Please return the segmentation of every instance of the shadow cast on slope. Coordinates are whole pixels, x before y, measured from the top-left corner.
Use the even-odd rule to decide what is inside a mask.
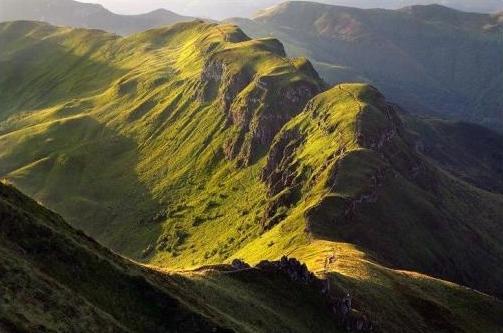
[[[136,168],[139,158],[136,144],[132,139],[118,133],[89,116],[77,116],[63,119],[18,131],[0,137],[0,150],[4,152],[0,158],[0,176],[7,178],[28,194],[62,215],[73,226],[84,231],[106,245],[124,254],[139,257],[142,250],[160,235],[160,225],[152,218],[158,213],[159,207],[149,190],[138,178]]]
[[[369,277],[357,278],[333,272],[328,273],[332,288],[343,290],[352,296],[353,306],[364,313],[368,314],[378,329],[387,332],[402,332],[405,326],[409,332],[492,332],[503,324],[503,303],[497,299],[460,286],[414,273],[408,273],[391,270],[368,262]]]
[[[39,324],[54,324],[62,319],[51,317],[56,313],[58,302],[78,302],[66,308],[65,319],[59,327],[69,326],[74,330],[80,323],[77,308],[91,305],[100,312],[106,322],[121,325],[110,331],[161,332],[228,332],[205,319],[195,312],[190,311],[163,287],[155,284],[142,273],[142,268],[112,253],[81,233],[68,226],[60,217],[37,204],[12,188],[0,185],[0,252],[10,254],[0,259],[1,276],[6,277],[15,274],[27,282],[25,286],[20,279],[18,288],[22,289],[24,293],[31,293],[30,302],[21,305],[28,317],[24,323],[21,319],[20,325]],[[40,317],[29,315],[36,306],[36,302],[40,302],[45,306],[44,315]],[[52,291],[46,295],[33,288],[33,285],[50,283]],[[54,303],[49,303],[50,298],[67,295],[69,290],[73,299],[59,300]],[[8,298],[3,305],[10,309],[17,309],[12,299]],[[8,281],[2,279],[1,288],[10,288]],[[104,327],[88,328],[84,331],[101,331]],[[45,327],[39,327],[35,331],[46,331]],[[6,318],[0,317],[0,328]],[[16,260],[14,264],[7,258]]]
[[[21,111],[31,111],[43,108],[47,108],[72,99],[86,97],[105,90],[108,85],[125,73],[125,71],[113,65],[114,55],[108,46],[115,41],[118,37],[100,31],[88,30],[76,30],[68,31],[39,22],[13,22],[0,25],[0,93],[0,120],[12,114]]]
[[[439,176],[432,179],[436,181],[430,185],[436,188],[429,191],[422,190],[417,185],[392,174],[385,177],[374,193],[367,193],[362,197],[346,201],[336,197],[328,197],[316,214],[309,217],[310,229],[318,239],[345,242],[357,245],[364,249],[366,253],[376,253],[380,261],[393,268],[417,271],[468,286],[501,297],[503,288],[501,281],[502,272],[500,263],[503,256],[498,240],[501,236],[502,198],[479,190],[440,171]],[[350,212],[346,207],[352,207]]]

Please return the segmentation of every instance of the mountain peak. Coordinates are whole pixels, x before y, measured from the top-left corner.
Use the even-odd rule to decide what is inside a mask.
[[[457,16],[465,14],[473,15],[474,14],[464,12],[439,4],[430,4],[426,5],[417,5],[407,6],[399,9],[396,11],[405,13],[422,18],[428,19],[429,18],[440,18],[447,19],[450,17]],[[484,15],[483,13],[479,15]]]
[[[298,19],[300,19],[303,12],[306,11],[310,11],[305,13],[306,17],[312,17],[312,12],[321,13],[325,10],[345,10],[353,12],[357,12],[362,9],[351,7],[327,4],[308,1],[286,1],[271,7],[258,11],[253,17],[254,20],[259,20],[263,18],[278,16],[283,15],[298,15]]]

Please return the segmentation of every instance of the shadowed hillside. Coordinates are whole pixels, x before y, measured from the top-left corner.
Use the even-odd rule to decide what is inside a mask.
[[[240,25],[246,32],[255,37],[274,36],[284,42],[288,55],[304,55],[310,58],[324,79],[331,83],[352,82],[365,82],[374,84],[389,98],[415,113],[427,113],[479,122],[498,130],[502,128],[501,106],[498,101],[503,84],[501,78],[502,69],[501,53],[503,49],[502,22],[499,15],[466,13],[436,5],[407,7],[399,10],[363,9],[333,6],[308,2],[287,2],[258,13],[252,20],[240,19],[229,20]]]
[[[431,159],[441,167],[460,178],[476,186],[491,192],[503,193],[503,135],[489,131],[482,127],[471,123],[446,121],[428,118],[420,119],[414,117],[404,116],[405,123],[411,130],[411,139],[415,142],[417,150]]]
[[[2,295],[0,301],[0,327],[3,332],[28,332],[41,331],[62,332],[67,331],[152,332],[203,331],[207,332],[222,331],[218,326],[190,311],[176,299],[144,277],[138,267],[106,250],[80,232],[73,230],[58,216],[35,203],[11,187],[0,183],[0,270]]]

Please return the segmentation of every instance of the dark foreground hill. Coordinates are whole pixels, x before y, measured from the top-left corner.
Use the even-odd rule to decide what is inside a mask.
[[[497,332],[501,327],[501,303],[493,296],[502,296],[502,239],[503,196],[501,192],[501,136],[479,126],[413,117],[387,101],[374,87],[363,84],[344,84],[329,89],[306,59],[287,59],[282,44],[274,39],[251,40],[237,27],[196,21],[148,31],[125,38],[98,31],[58,28],[43,23],[17,22],[0,24],[0,105],[0,175],[65,217],[72,224],[118,252],[162,269],[191,269],[210,264],[227,264],[238,258],[253,264],[287,255],[299,259],[319,277],[328,278],[334,291],[354,296],[354,308],[388,332],[460,331],[471,332]],[[320,314],[320,308],[301,305],[305,295],[291,296],[296,285],[272,282],[269,276],[249,281],[246,274],[221,274],[213,268],[170,276],[180,287],[180,299],[192,299],[209,314],[239,331],[269,331],[284,327],[297,331],[312,331],[311,322],[330,326],[332,321],[311,319]],[[485,139],[475,144],[461,133]],[[291,298],[297,300],[294,307],[285,306]],[[269,286],[266,293],[257,293],[261,286]]]
[[[503,117],[500,97],[503,88],[501,55],[503,50],[503,28],[501,15],[466,13],[436,5],[407,7],[399,10],[361,9],[342,7],[306,2],[288,2],[258,13],[252,20],[231,19],[254,37],[273,36],[284,42],[288,54],[295,56],[302,54],[308,56],[324,79],[331,83],[352,82],[369,82],[376,86],[388,97],[411,111],[422,113],[428,112],[443,116],[453,116],[461,119],[478,122],[501,131],[503,127]]]
[[[44,208],[11,187],[0,183],[0,291],[0,329],[4,332],[92,332],[128,332],[223,331],[210,321],[191,311],[167,292],[147,279],[139,267],[103,248],[82,233],[72,229],[60,217]]]
[[[99,29],[123,35],[125,35],[146,30],[152,28],[183,21],[188,21],[192,19],[163,9],[156,10],[152,12],[138,15],[120,15],[111,12],[100,5],[84,3],[71,0],[0,0],[0,22],[20,20],[25,20],[44,21],[56,25],[74,27],[79,27],[93,29]]]

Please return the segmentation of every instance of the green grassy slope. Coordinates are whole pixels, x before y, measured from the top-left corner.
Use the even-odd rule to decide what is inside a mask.
[[[461,286],[415,272],[391,269],[377,260],[365,250],[351,244],[331,241],[321,241],[315,240],[310,245],[294,251],[291,255],[305,258],[309,267],[320,275],[328,278],[331,283],[331,290],[337,293],[350,293],[353,297],[354,307],[366,315],[375,323],[377,331],[392,332],[502,332],[501,313],[502,309],[500,300]],[[335,258],[332,263],[327,264],[327,258]]]
[[[415,142],[409,140],[407,132],[393,106],[387,103],[376,89],[364,85],[341,85],[319,95],[308,104],[306,110],[286,125],[275,139],[264,174],[272,201],[269,205],[265,223],[275,223],[277,214],[291,208],[291,216],[301,216],[307,220],[309,230],[317,239],[334,240],[357,244],[394,266],[416,270],[463,283],[492,293],[501,294],[501,267],[502,251],[498,241],[501,236],[502,196],[484,191],[460,180],[436,167],[415,150]],[[501,153],[501,148],[488,150]]]
[[[275,37],[284,42],[287,53],[294,56],[303,55],[309,57],[324,79],[333,84],[345,82],[364,82],[374,84],[389,98],[399,103],[411,111],[456,117],[466,120],[479,122],[501,130],[501,107],[493,105],[501,90],[501,66],[500,55],[503,47],[501,36],[502,23],[497,15],[465,13],[437,5],[408,7],[400,10],[360,9],[305,2],[288,2],[263,11],[251,20],[243,19],[231,19],[253,37]]]
[[[6,332],[35,331],[66,332],[70,330],[125,332],[163,332],[180,331],[217,332],[224,331],[217,325],[223,325],[239,332],[313,332],[338,332],[340,327],[318,291],[294,282],[281,275],[255,269],[240,271],[231,271],[208,267],[202,270],[173,272],[139,266],[108,251],[83,234],[69,227],[60,217],[37,204],[10,186],[0,184],[0,287],[2,294],[0,301],[0,328]],[[391,332],[399,331],[406,326],[412,327],[410,331],[437,331],[454,327],[456,331],[484,332],[497,330],[503,309],[503,304],[494,298],[451,284],[416,274],[389,270],[373,262],[351,247],[340,244],[337,248],[338,260],[329,268],[323,266],[322,260],[310,260],[309,265],[331,280],[331,293],[337,296],[350,291],[354,298],[354,308],[365,312],[375,322],[376,328]],[[320,259],[334,250],[333,243],[316,242],[308,249],[311,257]],[[357,280],[353,270],[359,270]],[[372,275],[372,282],[367,280]]]
[[[313,259],[318,256],[318,260],[308,261],[310,267],[318,271],[319,275],[330,279],[331,293],[341,298],[349,292],[353,298],[353,309],[362,313],[373,322],[376,331],[393,332],[501,332],[503,304],[500,300],[457,285],[412,272],[398,271],[383,267],[353,247],[341,243],[336,245],[332,242],[314,242],[309,248],[305,248]],[[286,326],[300,332],[331,332],[330,323],[323,319],[325,307],[318,307],[315,313],[311,304],[320,304],[313,295],[285,281],[281,277],[269,276],[265,278],[257,271],[248,271],[225,274],[212,270],[170,275],[173,280],[184,288],[183,297],[202,299],[210,306],[232,317],[243,332],[267,331],[266,326],[275,331],[284,331]],[[331,267],[325,268],[323,258],[332,254],[336,248],[338,259]],[[255,320],[244,321],[247,317]]]
[[[64,29],[30,21],[0,24],[0,68],[20,68],[19,72],[6,70],[0,82],[0,175],[65,217],[70,223],[123,254],[164,269],[189,269],[208,264],[222,264],[238,257],[253,263],[290,254],[307,263],[310,269],[329,277],[338,291],[355,294],[356,309],[369,314],[385,331],[398,332],[406,325],[412,331],[498,331],[501,305],[495,298],[440,280],[400,269],[419,271],[501,295],[501,239],[502,195],[479,189],[478,172],[490,178],[498,174],[497,160],[485,161],[482,170],[475,166],[488,155],[472,151],[466,164],[451,162],[448,148],[436,155],[416,149],[432,124],[401,117],[376,89],[366,85],[341,85],[328,90],[306,59],[286,59],[282,45],[274,39],[250,40],[238,27],[193,21],[122,38],[97,31]],[[181,299],[193,299],[197,310],[243,331],[270,330],[285,326],[302,332],[310,329],[301,323],[320,311],[310,307],[299,322],[298,313],[278,307],[296,286],[259,279],[250,284],[238,276],[185,271],[168,279]],[[272,283],[278,294],[253,295],[261,284]],[[501,146],[487,145],[487,154],[501,154]],[[335,253],[337,260],[328,268],[322,264]],[[48,56],[30,57],[32,48]],[[244,319],[235,309],[244,302]],[[438,131],[447,146],[456,146]],[[263,312],[272,320],[259,319]]]
[[[340,332],[344,331],[328,305],[326,300],[316,289],[293,282],[283,275],[263,271],[259,269],[254,269],[232,272],[207,267],[202,270],[164,274],[160,276],[161,281],[168,281],[179,288],[180,297],[200,302],[204,300],[205,305],[233,323],[238,332]]]
[[[78,331],[141,332],[269,332],[273,331],[306,332],[313,330],[339,332],[337,323],[318,291],[291,281],[283,276],[258,270],[234,272],[209,268],[203,271],[166,272],[139,265],[116,255],[65,223],[62,218],[31,200],[9,185],[0,183],[0,292],[0,329],[4,332],[31,332],[36,331],[59,332]]]
[[[4,66],[23,67],[26,71],[7,71],[2,81],[1,144],[1,174],[15,182],[20,188],[57,211],[70,221],[109,246],[133,257],[156,255],[150,260],[168,262],[181,266],[221,261],[236,249],[255,237],[261,228],[253,221],[255,215],[260,216],[266,189],[258,179],[267,149],[275,134],[323,85],[307,61],[300,59],[285,59],[281,44],[273,40],[249,40],[236,26],[207,24],[201,22],[185,23],[124,38],[93,31],[59,29],[44,24],[19,22],[1,25]],[[31,45],[47,52],[47,57],[32,59],[24,57],[31,50],[22,46]],[[39,83],[24,89],[16,87],[34,80]],[[86,42],[92,33],[96,35],[91,44]],[[187,255],[183,258],[178,257],[179,251]],[[60,96],[68,96],[63,102]]]

